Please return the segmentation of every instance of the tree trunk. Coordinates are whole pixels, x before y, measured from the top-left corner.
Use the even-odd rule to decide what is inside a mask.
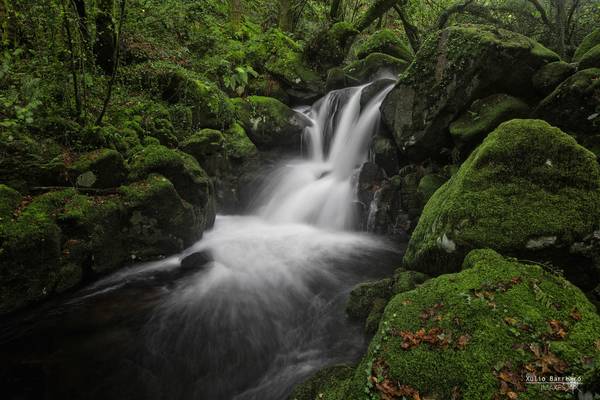
[[[87,13],[85,4],[85,0],[72,0],[74,6],[78,16],[79,25],[79,29],[86,49],[90,42],[90,35],[89,30],[87,26]]]
[[[115,26],[113,18],[114,4],[114,0],[98,0],[98,12],[95,19],[96,25],[96,39],[94,45],[94,52],[96,60],[96,64],[108,75],[112,74],[113,70],[115,49],[116,43]]]
[[[239,29],[241,23],[242,15],[242,5],[241,0],[230,0],[230,20],[231,24],[234,29],[235,30]]]
[[[278,23],[279,27],[282,31],[289,32],[292,30],[292,23],[293,19],[292,10],[292,0],[280,0],[280,4],[279,19]]]
[[[0,0],[0,31],[1,45],[7,47],[16,47],[17,41],[16,26],[15,15],[10,0]]]
[[[342,9],[341,4],[342,4],[342,0],[332,0],[330,11],[330,19],[333,21],[337,21],[341,19],[340,16],[340,10]]]
[[[560,56],[564,58],[566,55],[566,31],[567,17],[565,4],[565,0],[555,0],[557,9],[556,12],[556,23],[557,43]]]
[[[369,8],[359,19],[355,26],[357,30],[362,31],[369,27],[373,22],[382,16],[386,12],[391,8],[397,5],[401,8],[406,2],[406,0],[375,0],[373,4]]]

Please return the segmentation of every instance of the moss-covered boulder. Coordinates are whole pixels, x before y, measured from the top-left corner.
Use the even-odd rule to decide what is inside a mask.
[[[530,111],[529,105],[520,99],[504,94],[496,94],[474,101],[466,112],[450,124],[449,129],[451,135],[455,143],[462,148],[467,147],[471,149],[482,141],[488,133],[492,131],[501,123],[510,119],[527,117]]]
[[[436,173],[432,173],[423,176],[420,180],[417,189],[418,192],[422,197],[424,204],[430,199],[433,195],[448,179],[448,177],[441,174]]]
[[[159,175],[151,175],[142,181],[119,187],[114,193],[100,196],[85,195],[74,189],[69,189],[49,192],[35,197],[21,197],[19,193],[0,184],[0,314],[11,312],[90,281],[101,275],[136,261],[153,259],[179,252],[199,239],[207,221],[198,215],[197,208],[182,199],[169,180]]]
[[[592,68],[600,68],[600,43],[584,54],[579,63],[578,68],[581,70]]]
[[[583,383],[594,383],[594,366],[599,359],[600,317],[581,291],[562,278],[548,272],[538,265],[524,264],[503,257],[491,250],[476,250],[467,255],[462,272],[435,278],[415,289],[395,296],[387,306],[377,333],[371,342],[367,353],[350,378],[345,374],[333,375],[315,388],[316,380],[308,381],[309,385],[297,388],[295,394],[309,388],[319,396],[315,399],[338,400],[355,400],[367,398],[418,398],[475,400],[498,398],[512,398],[537,400],[570,398],[571,394],[548,390],[547,386],[523,382],[529,376],[544,377],[547,383],[551,376],[580,376]]]
[[[333,67],[341,65],[345,58],[351,45],[353,40],[359,33],[352,24],[345,22],[337,22],[331,26],[317,32],[308,42],[304,49],[304,56],[307,61],[321,71],[325,71]]]
[[[394,283],[393,279],[389,278],[382,280],[362,283],[354,287],[351,292],[349,298],[346,308],[346,313],[352,318],[364,320],[369,314],[376,300],[379,299],[387,300],[391,296]]]
[[[240,123],[246,131],[247,135],[259,150],[279,149],[290,152],[295,151],[300,148],[301,136],[305,128],[311,123],[309,119],[302,114],[291,109],[287,106],[276,99],[267,97],[255,96],[251,96],[244,99],[235,99],[234,103],[236,108]]]
[[[202,129],[189,137],[181,143],[180,148],[182,151],[193,156],[201,166],[210,176],[214,176],[228,169],[227,157],[225,149],[225,139],[223,133],[217,130],[209,129]]]
[[[551,261],[565,270],[567,276],[581,286],[595,285],[598,279],[598,271],[591,265],[593,261],[570,253],[572,246],[596,230],[600,223],[600,168],[593,154],[581,146],[570,136],[540,120],[513,120],[502,124],[475,150],[452,178],[436,191],[426,205],[411,239],[403,260],[406,268],[437,274],[458,271],[464,257],[471,249],[489,247],[506,254],[533,260]]]
[[[127,171],[124,160],[121,154],[115,150],[109,149],[99,149],[82,155],[74,162],[68,168],[71,179],[75,184],[82,187],[103,188],[107,188],[120,186],[124,181],[127,175]]]
[[[131,172],[129,176],[131,180],[141,180],[152,174],[159,174],[167,178],[174,186],[180,196],[194,207],[197,221],[194,225],[201,231],[213,225],[215,216],[214,191],[212,182],[206,173],[200,166],[194,157],[178,150],[169,149],[161,145],[150,145],[133,155],[130,161]]]
[[[430,36],[418,51],[414,61],[400,78],[396,86],[388,95],[382,105],[382,120],[392,131],[404,158],[415,161],[438,157],[444,148],[449,148],[450,137],[447,127],[475,100],[496,93],[505,93],[513,96],[526,98],[535,93],[531,82],[533,74],[546,63],[560,60],[558,56],[538,43],[520,34],[489,26],[467,25],[459,25],[449,27]]]
[[[224,146],[229,159],[236,161],[244,161],[255,157],[257,153],[257,148],[247,135],[245,130],[240,124],[236,122],[229,129],[224,132],[225,143]]]
[[[40,186],[49,186],[65,183],[65,164],[63,158],[63,151],[60,145],[52,139],[35,138],[28,134],[11,130],[2,130],[0,134],[0,176],[0,181],[24,193],[28,192],[31,187]]]
[[[563,61],[555,61],[542,66],[535,74],[532,79],[533,86],[537,91],[543,95],[548,95],[561,83],[576,72],[576,68],[573,64],[569,64]]]
[[[395,76],[404,71],[407,67],[409,63],[407,61],[382,53],[372,53],[363,59],[355,61],[344,68],[348,80],[354,84],[363,84],[371,81],[377,77],[387,74]]]
[[[347,388],[344,384],[354,373],[354,368],[346,365],[335,365],[319,371],[312,376],[301,385],[297,386],[289,397],[290,400],[311,400],[322,399],[325,392],[332,399],[342,399]]]
[[[595,46],[600,44],[600,28],[596,28],[596,29],[589,33],[582,41],[576,50],[573,57],[573,61],[579,62],[584,55]]]
[[[334,67],[327,71],[326,82],[325,86],[327,91],[338,90],[336,89],[341,89],[350,85],[346,76],[344,69],[340,67]]]
[[[600,142],[598,138],[600,134],[600,69],[596,68],[577,72],[561,84],[539,104],[536,110],[536,115],[554,125],[575,136],[580,143],[589,148],[595,150],[596,154],[600,154]]]
[[[402,40],[399,34],[389,29],[381,29],[361,40],[357,40],[351,51],[359,59],[365,58],[372,53],[383,53],[408,62],[412,61],[414,56],[412,51],[405,41]]]

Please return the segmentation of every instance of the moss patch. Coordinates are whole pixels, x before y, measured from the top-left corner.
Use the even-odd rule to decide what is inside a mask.
[[[587,52],[600,43],[600,28],[597,28],[586,36],[582,41],[576,51],[573,57],[573,61],[577,62],[581,60],[581,59]]]
[[[600,68],[600,43],[584,54],[580,61],[579,65],[579,69],[583,70],[591,68]]]
[[[383,53],[408,62],[412,61],[414,56],[407,44],[403,41],[398,33],[388,29],[382,29],[370,35],[365,39],[357,41],[356,45],[352,47],[352,52],[357,58],[361,59],[366,57],[372,53]]]

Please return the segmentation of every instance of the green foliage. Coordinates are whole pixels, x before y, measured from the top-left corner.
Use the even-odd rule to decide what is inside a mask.
[[[225,87],[229,88],[239,96],[243,95],[245,91],[249,81],[249,76],[256,78],[258,74],[251,66],[244,67],[235,67],[233,75],[224,77],[224,81]]]

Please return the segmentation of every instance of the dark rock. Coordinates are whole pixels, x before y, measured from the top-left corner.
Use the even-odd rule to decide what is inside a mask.
[[[377,78],[385,77],[387,75],[394,77],[404,71],[409,65],[407,61],[382,53],[372,53],[365,58],[354,62],[344,68],[348,80],[357,84],[362,84],[367,83]]]
[[[403,158],[417,163],[429,158],[438,159],[445,148],[450,148],[449,124],[475,100],[496,93],[504,93],[519,97],[530,97],[534,92],[531,81],[534,73],[546,63],[559,60],[557,55],[529,38],[513,32],[487,26],[460,25],[447,28],[429,37],[418,52],[414,61],[400,78],[396,86],[388,95],[382,105],[382,120],[392,131]]]
[[[600,68],[600,43],[584,54],[579,63],[578,69],[581,70],[592,68]]]
[[[545,96],[551,93],[557,86],[576,72],[576,68],[574,65],[561,61],[555,61],[547,64],[540,68],[535,74],[532,79],[533,86],[540,93]]]
[[[209,252],[205,251],[200,251],[202,252],[197,252],[190,254],[186,256],[181,261],[181,269],[197,269],[214,260],[213,259]]]
[[[339,66],[344,60],[354,37],[359,34],[352,24],[345,22],[337,22],[330,27],[323,29],[315,34],[308,42],[304,50],[304,57],[310,64],[316,66],[320,71],[325,71],[333,67]]]
[[[81,155],[69,168],[69,173],[73,182],[82,187],[103,188],[117,187],[123,183],[127,175],[127,171],[124,160],[120,153],[114,150],[108,149],[100,149]]]
[[[584,55],[594,47],[600,44],[600,28],[596,28],[583,39],[578,48],[577,48],[573,57],[573,62],[579,62]]]

